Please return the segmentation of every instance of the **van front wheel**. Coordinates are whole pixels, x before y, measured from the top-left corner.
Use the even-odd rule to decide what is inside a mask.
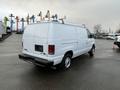
[[[89,54],[92,58],[94,56],[95,52],[95,48],[93,46],[92,48],[89,52]]]
[[[71,56],[72,55],[68,54],[64,56],[62,61],[58,66],[59,70],[61,67],[62,69],[66,69],[70,68],[71,64]]]

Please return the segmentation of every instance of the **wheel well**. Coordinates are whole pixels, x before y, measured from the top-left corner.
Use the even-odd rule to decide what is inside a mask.
[[[73,51],[71,50],[72,51],[67,51],[65,54],[65,55],[70,54],[72,58],[73,54]]]

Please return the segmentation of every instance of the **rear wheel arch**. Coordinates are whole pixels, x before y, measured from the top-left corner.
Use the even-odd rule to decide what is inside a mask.
[[[63,69],[68,69],[71,65],[71,60],[73,55],[73,51],[71,50],[69,51],[68,51],[65,53],[61,63],[57,65],[57,68],[60,69],[60,68]],[[67,63],[69,64],[66,64]]]
[[[64,55],[64,56],[69,55],[71,55],[71,59],[73,55],[73,51],[71,50],[69,51],[67,51]]]

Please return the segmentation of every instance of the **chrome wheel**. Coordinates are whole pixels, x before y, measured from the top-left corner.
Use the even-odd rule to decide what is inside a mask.
[[[70,54],[66,54],[63,58],[61,63],[57,65],[58,70],[59,69],[63,69],[65,70],[69,68],[70,68],[71,64],[71,60],[72,56]]]
[[[70,57],[67,57],[65,60],[65,67],[68,68],[69,68],[71,64],[71,60]]]

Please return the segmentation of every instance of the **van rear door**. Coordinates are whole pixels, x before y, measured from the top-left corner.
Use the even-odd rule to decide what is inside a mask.
[[[47,23],[43,23],[41,24],[36,24],[36,29],[34,33],[34,53],[38,55],[41,55],[39,54],[43,55],[47,55],[48,53],[48,37],[49,25],[51,24]]]
[[[48,37],[49,23],[43,23],[39,24],[34,24],[29,26],[26,30],[24,34],[27,36],[24,38],[24,45],[25,43],[24,48],[27,49],[32,55],[32,53],[37,56],[42,55],[47,55],[48,49],[47,51],[48,47],[47,43],[48,41]]]
[[[23,41],[23,52],[31,53],[33,53],[33,48],[34,50],[33,45],[34,47],[33,43],[33,39],[34,35],[33,37],[34,33],[33,35],[33,30],[31,29],[32,25],[29,25],[25,30],[23,36],[22,43]],[[26,54],[27,53],[25,53],[25,54]]]

